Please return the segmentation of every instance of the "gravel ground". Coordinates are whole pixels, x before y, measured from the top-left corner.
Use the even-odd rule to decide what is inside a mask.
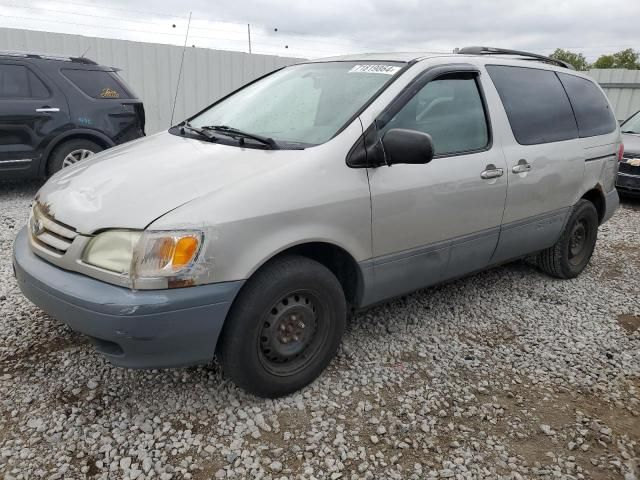
[[[0,185],[0,361],[0,473],[5,479],[64,478],[138,479],[273,478],[381,479],[386,478],[639,479],[640,473],[640,202],[626,202],[611,221],[602,227],[594,259],[582,277],[569,281],[552,280],[524,262],[497,268],[457,282],[419,292],[358,314],[351,322],[338,357],[320,379],[300,393],[273,402],[250,397],[222,378],[219,366],[162,371],[133,371],[115,368],[95,353],[85,339],[46,315],[22,297],[11,274],[10,246],[18,229],[24,224],[36,184]]]

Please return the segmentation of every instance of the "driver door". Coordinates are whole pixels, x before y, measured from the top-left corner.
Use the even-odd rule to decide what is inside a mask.
[[[477,70],[470,65],[461,71],[445,72],[436,76],[428,71],[408,90],[416,93],[408,98],[399,97],[376,122],[380,138],[391,128],[418,130],[432,136],[435,154],[431,163],[419,165],[400,164],[369,169],[372,209],[372,230],[375,295],[380,300],[428,286],[487,266],[497,245],[507,189],[505,160],[501,148],[492,142],[489,114]],[[392,105],[400,100],[403,105]]]

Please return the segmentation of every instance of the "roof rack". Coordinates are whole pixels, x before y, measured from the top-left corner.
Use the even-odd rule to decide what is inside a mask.
[[[527,60],[533,60],[556,65],[573,70],[576,69],[570,64],[561,60],[556,59],[542,55],[529,52],[491,47],[474,46],[458,49],[457,53],[461,54],[480,55],[512,55],[522,57]]]
[[[54,55],[33,53],[14,51],[0,51],[0,56],[16,57],[21,58],[32,58],[49,60],[64,61],[83,64],[92,65],[98,65],[95,61],[85,57],[73,57]]]

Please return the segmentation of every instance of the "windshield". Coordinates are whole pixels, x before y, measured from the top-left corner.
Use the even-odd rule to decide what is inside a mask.
[[[333,137],[358,110],[386,84],[391,80],[403,64],[379,62],[328,62],[297,65],[285,68],[250,85],[218,103],[190,120],[190,126],[201,127],[224,126],[272,139],[281,145],[288,143],[314,145],[324,143]]]
[[[640,112],[637,113],[625,121],[621,126],[621,131],[624,133],[629,133],[640,134]]]

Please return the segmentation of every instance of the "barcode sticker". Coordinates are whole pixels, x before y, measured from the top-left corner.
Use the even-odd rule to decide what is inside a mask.
[[[397,66],[388,65],[380,64],[365,64],[361,65],[355,65],[348,73],[376,73],[380,74],[393,75],[400,70],[401,67]]]

